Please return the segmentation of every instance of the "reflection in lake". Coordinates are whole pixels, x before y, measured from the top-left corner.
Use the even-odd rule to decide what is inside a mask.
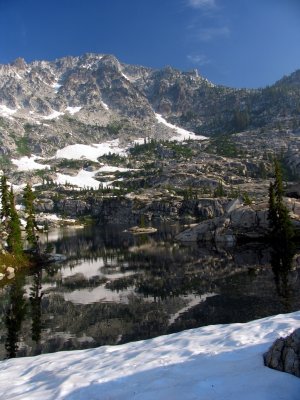
[[[16,357],[18,351],[20,338],[19,338],[22,322],[25,316],[26,310],[26,303],[24,298],[23,279],[18,276],[10,286],[8,292],[8,303],[6,308],[5,317],[5,324],[7,331],[5,342],[5,348],[7,352],[7,356],[10,358]]]
[[[1,323],[0,354],[2,358],[37,354],[62,350],[89,348],[105,344],[114,344],[137,340],[213,323],[243,322],[265,316],[299,309],[299,280],[298,259],[293,252],[279,254],[263,245],[251,245],[228,249],[181,245],[171,240],[178,230],[177,226],[163,226],[156,234],[135,236],[125,232],[119,227],[112,226],[105,229],[94,227],[53,232],[43,239],[45,247],[52,247],[54,252],[67,255],[67,261],[31,271],[26,275],[19,275],[15,281],[0,289]]]

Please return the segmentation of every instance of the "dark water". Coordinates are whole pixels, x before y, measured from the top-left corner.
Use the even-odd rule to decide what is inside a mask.
[[[262,245],[246,245],[228,249],[180,245],[172,240],[179,227],[166,225],[161,227],[157,234],[137,236],[126,233],[119,227],[72,229],[53,232],[44,238],[44,246],[52,247],[54,252],[64,254],[69,258],[65,262],[33,270],[19,276],[12,282],[3,282],[0,291],[0,358],[31,355],[62,350],[87,348],[107,344],[114,344],[143,339],[209,324],[242,322],[279,313],[294,311],[300,308],[300,284],[298,264],[300,260],[294,253],[287,255]]]

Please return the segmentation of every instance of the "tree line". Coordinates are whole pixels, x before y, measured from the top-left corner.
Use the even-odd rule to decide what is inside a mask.
[[[7,247],[9,252],[15,255],[21,255],[24,251],[24,245],[21,232],[21,222],[16,207],[15,196],[12,185],[10,186],[5,175],[2,175],[0,182],[0,192],[2,205],[0,214],[1,220],[0,222],[2,230],[5,230],[7,235]],[[26,224],[25,225],[26,239],[30,248],[33,251],[38,249],[37,226],[35,218],[34,203],[35,197],[31,185],[28,183],[25,188],[23,196],[24,204],[25,220]]]

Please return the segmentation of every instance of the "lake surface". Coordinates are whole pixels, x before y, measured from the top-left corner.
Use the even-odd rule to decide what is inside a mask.
[[[300,279],[299,258],[293,254],[287,257],[264,245],[245,245],[232,248],[221,248],[180,245],[172,240],[180,227],[176,225],[163,225],[156,234],[135,236],[123,230],[121,226],[91,227],[80,229],[64,229],[52,232],[42,238],[44,246],[67,256],[66,261],[29,271],[20,275],[12,282],[1,282],[0,297],[0,358],[26,356],[63,350],[82,349],[108,344],[118,344],[152,337],[210,324],[242,322],[274,314],[290,312],[300,309]],[[290,268],[287,273],[283,266],[287,263]]]

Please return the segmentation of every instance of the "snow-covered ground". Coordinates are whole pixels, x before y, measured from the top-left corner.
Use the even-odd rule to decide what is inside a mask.
[[[54,110],[53,109],[52,113],[46,116],[42,116],[41,118],[45,120],[49,120],[56,119],[65,114],[63,113],[65,112],[61,112]]]
[[[0,105],[0,116],[5,117],[11,119],[13,118],[11,116],[17,112],[17,109],[13,109],[9,108],[5,105]]]
[[[73,115],[81,110],[82,108],[81,106],[73,107],[69,106],[66,108],[66,112],[67,111],[72,115]]]
[[[65,174],[57,173],[57,179],[54,181],[58,184],[63,184],[61,185],[68,184],[73,185],[82,188],[89,188],[98,189],[101,183],[95,179],[94,180],[94,176],[97,171],[92,172],[81,169],[76,176],[67,175]],[[104,182],[101,186],[106,187],[108,183]]]
[[[118,400],[198,400],[300,400],[300,378],[264,367],[262,355],[276,338],[288,335],[291,331],[300,326],[300,312],[274,316],[244,324],[218,325],[199,328],[153,339],[116,346],[106,346],[94,349],[56,353],[27,358],[6,360],[0,363],[0,397],[6,400]]]
[[[105,110],[109,110],[109,106],[105,103],[102,101],[101,102]]]
[[[167,122],[160,114],[155,114],[157,121],[172,129],[176,132],[176,135],[170,138],[170,140],[177,141],[184,141],[189,139],[194,140],[203,140],[207,139],[207,137],[199,135],[194,134],[196,133],[191,132],[172,124]]]
[[[50,169],[50,166],[36,162],[37,159],[43,159],[33,155],[29,156],[31,157],[26,156],[22,157],[19,159],[13,159],[11,160],[13,164],[14,164],[18,167],[18,171],[40,170],[45,169]]]
[[[113,140],[97,144],[88,145],[82,144],[77,144],[66,146],[65,148],[61,149],[56,152],[56,158],[77,159],[86,159],[97,162],[97,158],[105,154],[112,153],[125,155],[126,153],[125,148],[119,145],[119,139]]]
[[[62,85],[57,82],[59,81],[56,81],[51,85],[54,89],[55,93],[59,93],[58,92],[61,86],[62,88]]]
[[[96,174],[103,172],[103,173],[120,171],[121,172],[129,171],[129,169],[125,168],[105,165],[97,170],[93,171],[89,171],[82,169],[74,176],[58,173],[57,172],[57,177],[55,181],[58,184],[68,184],[76,186],[80,188],[92,188],[96,190],[101,186],[103,188],[109,187],[115,179],[111,181],[107,181],[101,182],[94,178]]]

